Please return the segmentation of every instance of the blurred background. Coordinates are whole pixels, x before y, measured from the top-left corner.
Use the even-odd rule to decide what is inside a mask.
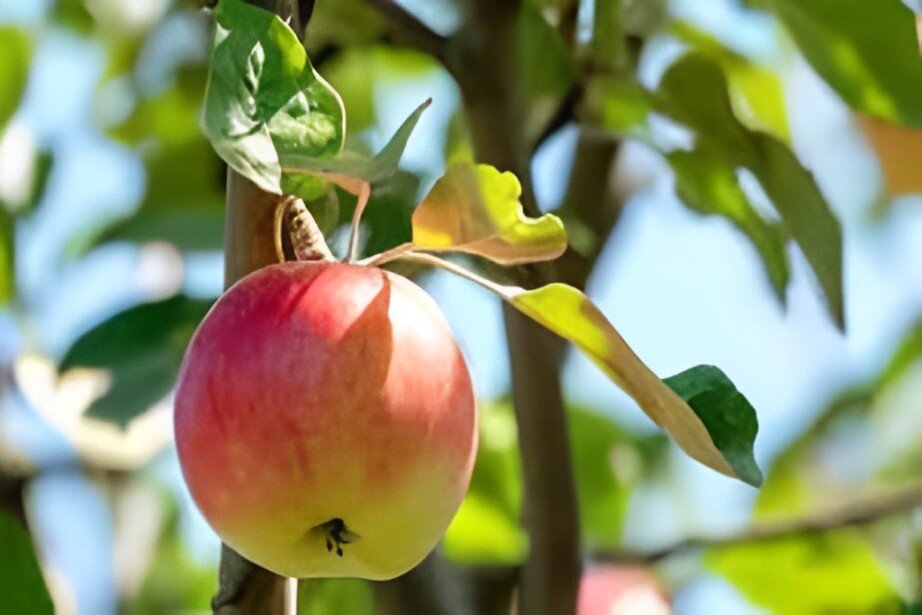
[[[739,120],[788,144],[815,179],[843,227],[846,332],[839,332],[827,315],[812,271],[797,246],[786,244],[790,283],[774,289],[754,240],[724,216],[707,215],[678,197],[675,176],[661,150],[689,139],[686,129],[662,118],[631,124],[613,99],[614,119],[602,113],[600,131],[624,139],[608,179],[619,190],[599,207],[617,210],[610,234],[570,224],[572,242],[599,242],[587,291],[654,371],[666,376],[698,363],[718,364],[757,408],[760,424],[755,454],[767,477],[761,492],[686,459],[594,365],[573,354],[564,375],[588,565],[648,566],[679,613],[913,613],[922,580],[922,494],[922,133],[864,115],[884,108],[874,70],[891,70],[888,40],[878,39],[881,65],[858,64],[846,39],[827,41],[867,83],[867,91],[846,93],[805,59],[785,25],[771,13],[730,0],[673,0],[635,3],[627,30],[638,57],[631,73],[653,90],[671,61],[693,48],[724,68]],[[199,119],[212,34],[210,17],[195,2],[174,0],[0,0],[0,509],[27,520],[38,561],[58,614],[206,612],[215,584],[219,542],[195,510],[181,480],[172,441],[171,388],[187,338],[222,286],[223,165],[200,132]],[[402,242],[409,231],[407,214],[451,160],[471,156],[457,85],[434,59],[395,43],[378,13],[356,0],[318,0],[305,42],[317,69],[343,95],[349,118],[348,148],[375,152],[412,109],[428,96],[434,99],[409,143],[400,174],[376,191],[365,221],[368,255]],[[495,298],[461,279],[430,272],[418,278],[446,313],[470,365],[481,404],[482,441],[472,489],[440,549],[447,559],[473,569],[517,564],[528,548],[520,523],[521,486],[501,311]],[[536,125],[551,119],[576,77],[555,29],[555,1],[524,0],[522,36],[532,53],[522,59]],[[555,211],[563,205],[581,129],[565,120],[536,147],[531,166],[540,207]],[[361,581],[313,582],[302,598],[303,613],[370,613],[371,590]],[[343,247],[351,197],[339,192],[314,205],[335,250]],[[461,20],[452,1],[400,3],[436,32],[450,33]],[[738,182],[762,219],[777,217],[753,176],[742,171]],[[592,32],[592,1],[579,6],[574,35],[579,44]],[[0,552],[16,538],[8,527],[0,533]],[[791,528],[767,538],[751,528]]]

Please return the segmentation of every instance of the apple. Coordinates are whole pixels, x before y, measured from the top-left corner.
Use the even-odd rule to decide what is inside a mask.
[[[669,600],[657,578],[649,569],[638,566],[622,566],[608,565],[591,568],[584,573],[580,586],[577,610],[577,615],[668,615],[672,613],[672,608]]]
[[[260,269],[235,284],[214,305],[191,340],[181,368],[175,402],[175,436],[183,475],[197,507],[224,542],[247,558],[276,573],[292,577],[356,577],[380,580],[396,577],[415,566],[435,547],[460,505],[469,484],[477,446],[475,404],[469,372],[446,321],[432,299],[410,280],[378,268],[330,262],[288,262]]]

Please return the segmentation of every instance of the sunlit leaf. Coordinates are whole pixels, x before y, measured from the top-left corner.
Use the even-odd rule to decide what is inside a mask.
[[[479,441],[476,461],[469,489],[464,501],[444,537],[443,548],[446,555],[456,561],[468,564],[515,564],[521,562],[527,551],[527,538],[519,522],[522,493],[520,460],[518,454],[517,435],[514,414],[510,402],[479,403]]]
[[[206,93],[203,126],[215,149],[230,166],[265,190],[277,193],[281,192],[282,170],[280,160],[288,154],[320,158],[332,157],[341,150],[345,132],[345,114],[339,97],[313,69],[298,38],[278,16],[238,0],[223,0],[216,9],[217,29]]]
[[[772,11],[781,19],[814,69],[854,108],[888,120],[922,127],[922,74],[914,14],[898,0],[749,0],[751,5]]]
[[[829,312],[837,325],[844,329],[844,308],[842,274],[842,232],[839,224],[810,172],[803,167],[790,149],[775,137],[745,128],[735,116],[727,92],[727,84],[719,65],[699,54],[688,54],[673,64],[661,80],[659,93],[661,110],[696,131],[699,149],[704,148],[721,157],[726,166],[747,168],[754,175],[777,210],[787,231],[799,245],[815,273],[822,289]]]
[[[0,31],[0,90],[0,132],[18,108],[27,81],[32,54],[32,42],[28,35],[20,29],[10,26],[1,26]]]
[[[674,377],[676,392],[657,376],[641,361],[599,309],[581,291],[563,284],[551,284],[531,291],[504,287],[505,297],[513,306],[545,327],[576,345],[616,383],[636,401],[652,420],[669,434],[683,450],[693,458],[719,472],[757,486],[762,478],[752,458],[752,448],[757,429],[755,411],[718,369],[710,367],[699,367]]]
[[[310,47],[312,54],[333,47],[346,49],[369,45],[378,41],[387,28],[387,24],[379,12],[363,0],[338,0],[331,2],[316,2],[309,22],[309,34],[306,38],[306,42]]]
[[[159,615],[165,613],[189,613],[207,609],[215,590],[216,569],[195,560],[184,540],[180,528],[179,510],[172,498],[168,503],[165,521],[156,545],[156,549],[137,595],[127,605],[127,615]]]
[[[898,613],[899,599],[866,541],[848,529],[833,533],[814,535],[796,535],[780,539],[713,549],[705,560],[710,567],[733,583],[748,599],[778,615],[812,615],[822,613],[862,614],[875,613]]]
[[[19,522],[0,509],[0,613],[19,614],[50,615],[54,614],[54,608],[35,555],[29,533]]]
[[[682,40],[720,65],[727,77],[734,111],[739,118],[750,127],[767,131],[784,140],[789,140],[789,129],[782,81],[778,72],[760,65],[727,46],[717,38],[687,22],[679,21],[672,24],[671,31]]]
[[[594,549],[617,548],[622,545],[622,530],[634,486],[647,476],[660,458],[666,454],[668,440],[660,433],[640,436],[630,432],[614,421],[611,416],[581,406],[567,404],[568,423],[583,541]]]
[[[501,173],[492,166],[459,163],[449,167],[444,176],[438,180],[413,214],[413,243],[419,248],[435,251],[459,251],[479,255],[505,265],[551,260],[561,255],[567,247],[566,232],[560,219],[550,213],[535,219],[526,217],[520,202],[521,188],[517,178],[510,172]]]
[[[477,461],[467,497],[446,535],[443,545],[446,555],[457,561],[469,564],[519,564],[527,551],[527,538],[521,526],[522,479],[514,411],[510,399],[479,404],[480,436]],[[635,485],[643,479],[667,450],[666,437],[659,433],[639,436],[623,428],[611,417],[584,407],[567,403],[567,415],[583,540],[594,548],[615,548],[621,544],[621,532],[630,496]]]
[[[922,470],[922,424],[918,401],[922,392],[922,324],[917,323],[906,332],[903,340],[879,374],[840,393],[823,409],[810,426],[777,457],[769,471],[754,511],[757,518],[775,521],[794,518],[833,507],[842,508],[893,490],[915,485]]]
[[[704,214],[719,215],[725,217],[747,235],[759,253],[767,274],[778,297],[783,301],[790,274],[786,245],[789,238],[780,224],[764,219],[749,200],[741,186],[735,169],[712,151],[700,148],[692,151],[679,150],[667,153],[666,158],[676,175],[676,193],[684,203],[692,209]]]
[[[307,615],[339,615],[369,613],[374,612],[372,587],[369,582],[361,579],[343,578],[317,578],[298,580],[298,612]]]
[[[103,368],[111,373],[112,382],[109,390],[92,404],[87,414],[124,426],[164,397],[171,389],[177,376],[185,348],[196,327],[210,307],[210,301],[192,299],[179,295],[166,300],[136,306],[116,315],[82,335],[70,348],[60,363],[61,371],[76,367]]]

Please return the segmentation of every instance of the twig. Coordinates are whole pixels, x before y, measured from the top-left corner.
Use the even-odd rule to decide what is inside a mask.
[[[571,121],[575,119],[576,110],[584,94],[584,86],[581,82],[577,81],[570,88],[561,100],[555,112],[535,139],[531,148],[533,152],[538,150],[545,142],[559,130]]]
[[[394,260],[398,259],[402,255],[413,249],[413,242],[406,242],[395,247],[357,262],[357,264],[365,266],[380,266]]]
[[[351,232],[347,255],[347,262],[352,263],[356,261],[358,254],[358,245],[359,239],[361,218],[370,197],[371,186],[368,182],[363,182],[360,187],[357,197],[357,201],[351,224]]]
[[[530,615],[566,615],[574,613],[581,569],[579,520],[567,423],[560,378],[564,345],[558,338],[506,304],[503,309],[512,380],[512,391],[518,431],[524,483],[523,522],[529,537],[529,554],[521,569],[517,598],[517,612]],[[452,38],[452,72],[460,87],[477,159],[517,174],[522,184],[522,203],[527,215],[539,214],[529,171],[530,149],[524,130],[525,94],[517,77],[516,37],[519,2],[488,0],[470,1],[471,16],[460,31],[464,37]],[[516,283],[528,287],[555,279],[552,266],[541,265],[516,269]]]
[[[884,518],[909,512],[922,507],[922,484],[916,484],[910,487],[877,495],[869,499],[850,503],[827,511],[793,519],[775,522],[764,522],[741,532],[725,536],[697,537],[689,538],[672,545],[650,552],[622,551],[601,551],[593,554],[594,558],[605,561],[632,562],[651,564],[683,552],[696,549],[763,542],[800,534],[818,534],[846,527],[867,525]]]
[[[407,10],[392,0],[367,0],[368,4],[373,7],[386,18],[393,27],[396,34],[405,40],[407,44],[443,62],[445,61],[445,55],[448,39],[432,30]]]

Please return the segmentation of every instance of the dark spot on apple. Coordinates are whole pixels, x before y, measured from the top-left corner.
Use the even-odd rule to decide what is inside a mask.
[[[344,555],[343,546],[356,542],[360,537],[349,529],[343,519],[337,517],[329,520],[312,528],[312,531],[320,531],[325,537],[325,543],[327,551],[332,554],[335,551],[340,558]]]

